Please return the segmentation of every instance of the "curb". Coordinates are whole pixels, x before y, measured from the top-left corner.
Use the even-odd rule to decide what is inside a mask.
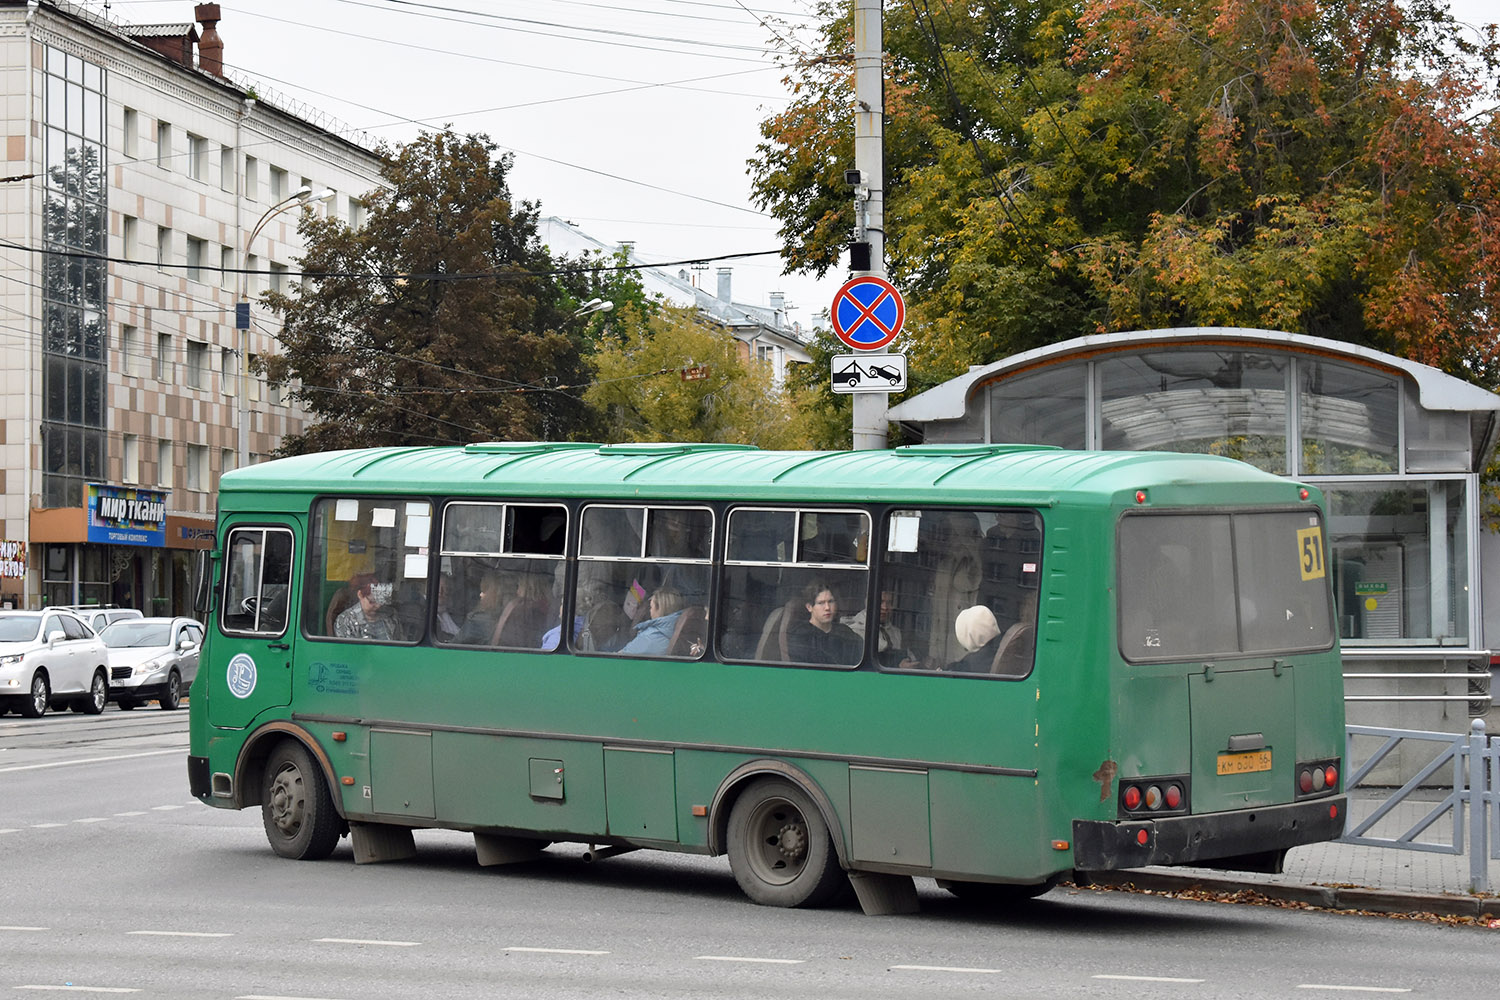
[[[1500,918],[1500,897],[1418,893],[1348,886],[1262,882],[1242,878],[1179,874],[1137,869],[1106,872],[1077,872],[1074,884],[1162,892],[1201,891],[1228,895],[1251,893],[1268,899],[1292,902],[1323,909],[1361,911],[1396,914],[1418,913],[1467,918]]]

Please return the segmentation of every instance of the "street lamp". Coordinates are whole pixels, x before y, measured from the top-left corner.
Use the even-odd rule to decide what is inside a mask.
[[[237,455],[237,467],[243,468],[249,463],[249,443],[248,372],[250,339],[249,334],[248,259],[255,239],[274,217],[295,207],[305,206],[317,202],[329,202],[337,193],[329,188],[314,194],[310,186],[303,185],[292,194],[273,205],[263,214],[252,229],[241,253],[236,314],[236,327],[240,332]]]
[[[572,312],[573,317],[580,317],[599,312],[606,312],[611,311],[614,307],[614,303],[597,298],[593,298]]]

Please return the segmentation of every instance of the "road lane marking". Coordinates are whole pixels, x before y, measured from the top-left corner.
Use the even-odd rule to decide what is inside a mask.
[[[62,985],[23,985],[15,987],[15,989],[26,990],[49,991],[92,992],[99,993],[136,993],[142,991],[137,988],[105,987],[95,987],[77,986],[69,984]]]
[[[162,805],[151,807],[151,811],[170,811],[185,808],[179,804],[172,804],[170,805]]]
[[[369,939],[321,938],[323,939],[313,939],[315,943],[330,943],[400,947],[417,947],[421,942]]]
[[[924,971],[981,974],[998,974],[1004,971],[999,969],[916,965],[895,965],[890,967],[891,970]]]
[[[32,829],[42,829],[59,828],[67,825],[63,823],[56,823],[48,822],[46,823],[32,824]]]
[[[160,930],[134,930],[126,933],[130,935],[195,937],[202,938],[221,938],[233,936],[231,932],[204,932]]]
[[[298,996],[258,995],[241,995],[234,1000],[330,1000],[330,998],[322,998]]]
[[[1401,988],[1381,987],[1346,985],[1311,984],[1300,984],[1295,988],[1302,989],[1386,993],[1408,993],[1413,991],[1409,988]]]
[[[1199,984],[1206,982],[1203,979],[1112,974],[1099,974],[1091,977],[1095,979],[1170,983]]]
[[[35,932],[47,931],[52,929],[48,927],[7,925],[9,926],[0,926],[0,931]]]
[[[540,953],[545,954],[590,955],[606,955],[611,953],[607,951],[549,948],[514,946],[508,946],[501,950],[512,952]]]
[[[803,964],[805,960],[777,958],[701,955],[695,957],[695,960],[726,962],[738,962],[772,964]]]
[[[152,751],[106,757],[88,758],[73,760],[14,766],[0,769],[0,773],[7,773],[94,763],[106,762],[172,754],[182,754],[189,748],[185,745],[177,749]]]
[[[73,820],[72,822],[84,824],[93,823],[108,822],[108,817],[87,817]]]
[[[146,811],[127,811],[114,814],[117,817],[131,817],[147,815]]]
[[[19,828],[4,828],[0,830],[0,834],[6,834],[20,832]]]

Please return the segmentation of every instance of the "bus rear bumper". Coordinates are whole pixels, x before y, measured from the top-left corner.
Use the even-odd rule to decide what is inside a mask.
[[[1217,860],[1274,855],[1291,847],[1334,840],[1344,832],[1346,798],[1338,796],[1306,802],[1209,814],[1168,817],[1153,820],[1073,821],[1074,866],[1081,871],[1102,871],[1158,865],[1196,864],[1214,868]]]

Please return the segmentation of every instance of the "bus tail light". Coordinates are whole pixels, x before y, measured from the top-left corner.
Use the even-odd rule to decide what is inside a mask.
[[[1299,762],[1296,767],[1296,797],[1300,799],[1314,797],[1337,792],[1339,788],[1340,772],[1340,759],[1331,759]]]
[[[1118,802],[1122,818],[1159,815],[1182,814],[1189,812],[1188,780],[1186,776],[1170,776],[1133,779],[1122,784]]]

